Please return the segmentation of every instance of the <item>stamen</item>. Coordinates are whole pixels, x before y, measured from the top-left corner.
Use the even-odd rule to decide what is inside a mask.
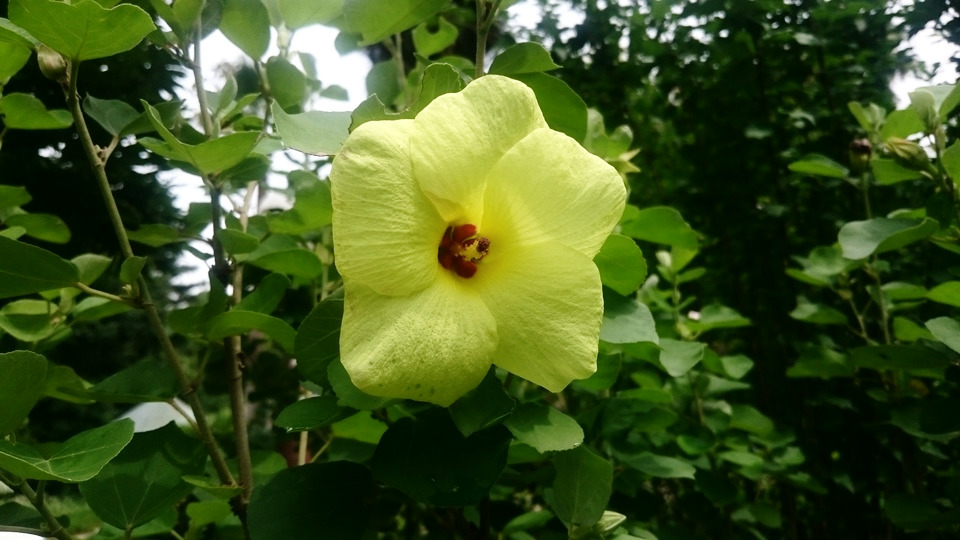
[[[454,269],[458,275],[464,278],[470,278],[477,272],[477,266],[474,262],[460,258],[456,258],[454,264]]]
[[[471,223],[457,226],[450,226],[445,230],[438,247],[438,261],[444,269],[453,270],[459,277],[470,278],[474,276],[478,269],[477,263],[487,254],[491,243],[487,237],[477,236],[477,227]]]
[[[471,224],[467,224],[456,227],[453,232],[453,241],[457,243],[461,243],[476,234],[476,226]]]

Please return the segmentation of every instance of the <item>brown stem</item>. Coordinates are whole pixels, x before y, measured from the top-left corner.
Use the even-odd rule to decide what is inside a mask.
[[[195,390],[188,377],[150,295],[145,279],[141,275],[138,279],[137,301],[146,314],[150,325],[161,344],[165,355],[178,380],[185,398],[189,404],[196,420],[199,434],[222,483],[231,485],[236,483],[217,444]],[[104,168],[104,162],[93,142],[83,115],[77,90],[78,64],[72,63],[69,85],[65,90],[66,101],[88,160],[89,161],[119,244],[123,257],[128,258],[134,255]]]
[[[238,476],[243,490],[235,501],[235,508],[246,532],[246,510],[253,488],[252,464],[247,426],[246,401],[242,367],[243,362],[241,336],[231,336],[224,339],[223,343],[228,355],[226,378],[231,407],[232,424],[234,432]],[[242,271],[238,269],[231,269],[221,242],[221,228],[222,210],[220,203],[222,192],[213,178],[205,178],[210,188],[213,235],[211,244],[214,257],[214,276],[223,283],[232,285],[231,307],[239,303],[242,297]],[[191,65],[195,80],[202,124],[207,137],[214,138],[219,135],[219,125],[212,119],[204,88],[201,57],[201,20],[196,22]]]

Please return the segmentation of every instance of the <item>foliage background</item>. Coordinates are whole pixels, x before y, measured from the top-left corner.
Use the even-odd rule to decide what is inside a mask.
[[[850,101],[895,110],[888,84],[896,70],[912,69],[911,52],[896,50],[903,38],[932,22],[950,42],[959,42],[946,3],[927,0],[908,8],[876,1],[540,1],[545,18],[535,29],[513,28],[498,18],[488,43],[491,58],[515,42],[542,42],[561,69],[552,72],[597,112],[578,138],[625,173],[634,212],[625,214],[620,233],[636,242],[644,257],[616,280],[606,280],[607,319],[598,375],[556,396],[492,374],[474,396],[448,411],[360,396],[326,367],[337,353],[285,349],[254,326],[241,343],[256,483],[249,515],[211,489],[178,487],[148,524],[129,524],[129,533],[202,538],[290,536],[344,538],[845,538],[952,537],[957,531],[957,349],[950,336],[924,323],[955,315],[956,293],[937,286],[956,280],[956,225],[949,153],[956,124],[950,115],[924,122],[918,104],[896,119],[881,113],[871,125],[851,115]],[[91,252],[115,258],[96,287],[117,292],[121,257],[73,131],[9,130],[0,149],[0,184],[25,186],[33,198],[22,210],[58,215],[73,233],[68,243],[32,242],[65,258]],[[397,112],[416,102],[428,57],[470,74],[476,39],[475,4],[453,1],[367,49],[374,64],[367,87]],[[189,328],[204,305],[223,310],[215,271],[210,295],[197,298],[169,286],[180,242],[135,246],[150,262],[145,273],[174,333],[173,341],[192,372],[202,373],[202,398],[221,447],[236,455],[226,377],[231,345]],[[0,350],[31,349],[93,383],[161,353],[140,313],[132,312],[92,322],[70,320],[71,336],[31,341],[0,335]],[[329,221],[304,214],[315,226],[289,233],[298,248],[315,254],[326,270],[308,279],[296,269],[244,263],[245,295],[262,287],[273,270],[289,276],[270,313],[305,334],[328,329],[336,317],[336,272],[329,255]],[[172,93],[188,62],[145,41],[132,51],[81,65],[82,92],[101,98],[156,104]],[[170,167],[168,161],[132,145],[112,154],[107,169],[127,230],[148,224],[173,224],[184,236],[210,215],[178,216],[150,169]],[[41,398],[13,439],[38,446],[102,425],[116,415],[117,390],[102,389],[95,405]],[[901,249],[843,261],[836,234],[848,223],[885,216],[903,208],[905,219],[933,218],[939,227]],[[267,60],[237,73],[238,97],[270,87],[288,115],[310,110],[310,97],[327,91],[322,77]],[[898,156],[901,167],[925,172],[888,185],[849,156],[853,139],[870,138],[875,158],[893,159],[888,137],[923,133],[937,169]],[[27,482],[48,492],[74,535],[122,536],[85,484]],[[63,107],[62,93],[30,61],[2,90],[33,93],[50,109]],[[288,194],[312,204],[324,197],[310,188],[327,161],[292,153],[307,172],[290,174]],[[42,526],[39,516],[16,490],[0,505],[0,524]],[[272,115],[262,94],[224,129],[256,129]],[[429,55],[416,39],[447,25],[458,28],[455,39]],[[262,239],[281,230],[257,216],[241,228],[236,215],[222,224]],[[306,395],[314,396],[306,428],[278,415]],[[582,9],[585,20],[571,32],[558,27],[560,12]],[[195,458],[172,459],[170,477],[198,473]],[[121,456],[135,464],[155,459],[142,441]],[[175,131],[182,140],[201,141],[201,121]],[[448,474],[449,491],[423,485],[423,476]],[[216,187],[242,199],[248,177]],[[317,464],[292,468],[300,442]],[[567,99],[559,117],[576,118],[584,105]],[[169,399],[179,390],[159,384],[152,399]],[[356,114],[383,116],[377,103],[366,102]],[[176,446],[179,434],[170,431],[153,447]],[[217,25],[216,2],[209,2],[204,21]],[[534,440],[525,426],[538,426],[548,435]],[[661,220],[675,225],[655,232],[648,226]],[[250,251],[227,252],[240,264]],[[110,136],[90,121],[99,142]],[[570,97],[555,87],[541,95]]]

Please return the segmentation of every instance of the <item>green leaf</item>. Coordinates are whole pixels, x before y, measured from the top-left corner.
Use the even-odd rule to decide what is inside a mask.
[[[453,45],[457,38],[459,33],[458,28],[443,17],[439,17],[435,31],[430,29],[429,23],[422,23],[416,26],[411,33],[414,46],[416,52],[424,57],[428,57],[444,50]]]
[[[172,422],[159,429],[136,434],[127,446],[93,478],[80,484],[80,490],[92,510],[107,523],[122,529],[134,528],[146,523],[183,498],[192,490],[192,486],[181,479],[185,475],[194,475],[202,473],[207,456],[200,441],[186,435]]]
[[[905,167],[893,159],[887,159],[875,158],[870,161],[871,169],[878,184],[885,185],[890,185],[901,182],[922,178],[922,174],[919,171]]]
[[[948,317],[940,317],[930,320],[925,323],[926,328],[940,341],[956,352],[960,353],[960,322]]]
[[[45,250],[0,236],[0,299],[71,286],[79,280],[79,271],[75,265]]]
[[[18,429],[45,388],[45,381],[48,367],[46,359],[42,356],[34,352],[19,350],[6,353],[0,353],[0,438]]]
[[[877,106],[872,104],[866,109],[858,102],[852,101],[848,103],[848,108],[861,126],[868,134],[875,132],[877,127],[884,121],[884,112]]]
[[[695,474],[696,470],[689,462],[672,457],[658,455],[648,452],[644,452],[634,456],[629,456],[623,460],[626,464],[652,477],[663,478],[684,478],[693,479]]]
[[[438,407],[423,412],[416,418],[403,418],[393,423],[383,436],[371,461],[371,468],[376,478],[388,485],[400,490],[418,501],[440,506],[456,506],[476,504],[486,496],[505,466],[510,439],[509,432],[504,428],[496,426],[475,433],[469,437],[463,437],[446,412]]]
[[[654,321],[649,308],[644,304],[636,300],[613,294],[604,294],[604,312],[602,325],[600,331],[600,339],[609,343],[620,343],[659,342]]]
[[[739,429],[763,436],[771,433],[774,429],[774,422],[751,405],[741,404],[735,404],[731,406],[731,411],[730,428]]]
[[[297,331],[295,342],[295,355],[297,359],[297,368],[305,379],[320,384],[327,382],[328,366],[332,360],[339,357],[339,343],[340,331],[343,314],[343,290],[341,287],[318,304],[303,321]]]
[[[0,39],[0,85],[5,85],[10,79],[14,75],[24,66],[31,56],[31,49],[18,44],[5,42]]]
[[[9,7],[9,17],[11,21],[51,48],[71,60],[78,61],[111,56],[131,49],[141,42],[145,36],[156,29],[149,15],[139,7],[125,3],[106,10],[93,0],[80,0],[70,4],[53,0],[11,0]]]
[[[250,330],[259,330],[268,335],[287,352],[294,351],[294,343],[296,332],[289,324],[282,320],[263,313],[233,309],[213,318],[207,331],[207,338],[211,340],[218,340],[230,336],[247,334]]]
[[[332,223],[332,204],[329,183],[318,179],[315,175],[301,171],[301,176],[306,177],[303,187],[297,189],[293,209],[277,214],[267,216],[268,229],[273,233],[298,235],[315,231]]]
[[[130,285],[136,283],[140,276],[143,268],[147,261],[146,257],[133,256],[128,258],[122,263],[120,271],[120,279],[123,284]]]
[[[448,4],[450,0],[393,0],[389,2],[383,2],[379,0],[344,0],[343,13],[348,26],[353,32],[361,34],[363,40],[359,45],[364,46],[379,42],[386,38],[412,27],[436,14]]]
[[[820,304],[810,303],[803,298],[799,298],[797,307],[789,313],[790,317],[796,320],[814,324],[829,325],[843,325],[847,324],[847,318],[844,313],[834,308]]]
[[[597,359],[597,369],[595,373],[586,379],[577,380],[573,382],[574,386],[595,393],[610,389],[616,383],[621,370],[622,358],[622,354],[606,354],[600,353]]]
[[[89,285],[96,281],[109,267],[112,264],[113,258],[100,255],[87,253],[76,256],[70,261],[79,269],[79,282]]]
[[[909,345],[882,345],[859,347],[850,351],[852,364],[856,367],[878,370],[900,370],[918,376],[942,378],[945,370],[951,363],[950,359],[938,352],[928,347]]]
[[[754,468],[762,466],[764,462],[763,458],[755,454],[744,451],[728,451],[726,452],[721,452],[717,457],[722,460],[746,468]]]
[[[309,83],[306,75],[290,62],[280,57],[271,57],[266,64],[266,72],[267,80],[276,104],[284,110],[297,109],[301,107],[309,94]]]
[[[9,216],[6,220],[5,224],[10,227],[21,227],[27,230],[25,234],[34,238],[48,242],[62,244],[68,243],[71,237],[71,233],[66,224],[58,217],[50,214],[30,213],[24,213]]]
[[[960,282],[956,281],[947,281],[936,286],[929,291],[926,296],[929,300],[939,303],[950,305],[956,307],[960,307]]]
[[[255,60],[259,59],[268,49],[270,38],[270,26],[269,15],[266,8],[260,0],[223,0],[221,20],[219,28],[223,34],[246,54]]]
[[[9,93],[0,100],[0,115],[7,129],[23,129],[27,130],[60,129],[71,126],[73,122],[71,114],[64,109],[47,110],[41,101],[29,94],[17,93]]]
[[[751,325],[752,324],[749,318],[744,317],[738,312],[730,307],[714,303],[704,307],[699,313],[699,319],[687,321],[687,326],[692,330],[696,332],[704,332],[715,329],[737,328]]]
[[[251,540],[267,540],[305,538],[353,539],[367,538],[365,531],[372,530],[377,520],[370,519],[374,511],[373,505],[377,498],[376,487],[367,468],[354,463],[340,461],[325,463],[315,463],[280,471],[265,484],[255,490],[250,502],[248,520]]]
[[[798,161],[793,162],[788,165],[788,169],[794,172],[819,176],[843,179],[849,174],[849,170],[845,167],[825,156],[817,154],[811,154]]]
[[[587,107],[582,98],[563,81],[558,78],[542,73],[518,73],[510,76],[524,83],[533,90],[544,117],[549,127],[557,131],[564,133],[580,143],[585,139],[587,131]]]
[[[110,135],[119,136],[125,128],[139,118],[140,113],[126,102],[119,100],[101,100],[89,95],[83,101],[84,112],[104,128]]]
[[[101,319],[129,311],[134,308],[127,304],[99,297],[86,297],[75,305],[71,313],[77,322],[87,321],[87,322]]]
[[[63,317],[57,311],[56,306],[46,300],[28,299],[22,299],[7,304],[0,308],[0,328],[18,340],[31,343],[40,341],[53,335],[58,329]]]
[[[935,233],[939,227],[938,221],[926,217],[923,221],[904,219],[875,218],[870,220],[850,222],[844,225],[840,230],[838,238],[844,258],[855,260],[864,259],[875,253],[881,253],[898,249],[907,245],[924,239]]]
[[[223,500],[215,499],[213,500],[200,501],[189,503],[186,507],[186,514],[190,520],[190,530],[199,530],[208,525],[213,524],[228,519],[232,514],[230,504]]]
[[[554,517],[554,514],[548,510],[536,510],[525,513],[513,518],[505,524],[501,532],[509,538],[518,538],[511,533],[514,533],[541,528]]]
[[[253,292],[244,297],[236,306],[237,310],[258,312],[268,314],[274,311],[279,305],[287,289],[291,284],[289,279],[282,274],[272,273],[262,279],[257,285]]]
[[[225,251],[231,255],[246,254],[255,250],[260,245],[260,240],[255,236],[238,230],[230,229],[224,229],[219,231],[219,239]]]
[[[326,426],[347,416],[347,410],[337,404],[337,397],[331,393],[320,397],[313,397],[297,401],[284,409],[277,417],[275,423],[289,432],[296,431],[307,431]]]
[[[310,279],[319,276],[323,271],[323,264],[315,253],[297,245],[296,241],[287,236],[274,235],[261,242],[260,246],[248,255],[247,263],[273,272],[277,272]]]
[[[133,436],[133,422],[128,419],[115,421],[103,426],[82,432],[69,439],[57,448],[48,459],[28,445],[8,441],[0,439],[0,468],[26,479],[53,480],[70,483],[81,482],[92,478],[129,443]]]
[[[504,423],[518,441],[532,447],[541,453],[556,451],[569,450],[582,444],[584,435],[582,428],[575,420],[555,408],[535,403],[527,403],[517,407]]]
[[[545,72],[561,68],[553,61],[550,54],[541,44],[532,42],[521,42],[508,47],[493,60],[489,73],[510,76],[520,74]]]
[[[739,380],[745,376],[755,366],[754,361],[744,355],[733,355],[731,356],[723,356],[720,358],[723,369],[726,375],[733,379]]]
[[[887,116],[883,125],[880,130],[880,139],[885,141],[891,137],[906,138],[916,133],[924,131],[924,123],[914,110],[909,108],[908,109],[893,111]]]
[[[180,232],[175,228],[169,225],[163,224],[148,224],[142,226],[138,229],[132,231],[128,230],[127,233],[129,240],[153,247],[159,247],[168,244],[188,240],[180,236]]]
[[[31,201],[32,198],[25,188],[20,186],[14,186],[0,185],[0,210],[4,210],[21,206]]]
[[[583,446],[561,453],[553,459],[557,472],[553,485],[552,507],[558,517],[570,526],[590,527],[597,523],[602,516],[612,492],[613,467],[609,462]]]
[[[163,125],[168,126],[178,125],[181,121],[180,112],[183,105],[183,101],[168,101],[158,103],[153,107],[159,114]],[[151,112],[146,110],[140,114],[134,120],[124,127],[120,134],[121,136],[130,135],[137,135],[156,131],[152,122]]]
[[[372,395],[365,392],[356,387],[350,378],[348,373],[339,360],[334,360],[327,366],[327,379],[337,398],[338,405],[360,410],[373,410],[381,408],[390,401],[390,399]]]
[[[948,176],[955,181],[960,181],[960,141],[956,141],[946,148],[941,155],[941,162]]]
[[[855,367],[851,365],[847,356],[824,346],[808,346],[801,349],[801,355],[796,364],[788,369],[786,373],[788,377],[818,377],[822,378],[843,377],[852,377],[855,373]]]
[[[340,14],[345,0],[316,0],[308,2],[301,0],[276,0],[279,12],[286,26],[291,30],[314,24],[324,24],[330,22]]]
[[[81,396],[85,393],[86,382],[78,376],[72,368],[65,366],[52,364],[48,364],[48,368],[44,384],[43,396],[78,404],[89,404],[94,401]]]
[[[660,345],[662,349],[659,356],[659,362],[666,372],[673,377],[680,377],[685,374],[703,359],[704,351],[707,344],[696,342],[682,341],[671,339],[660,339]]]
[[[172,399],[180,392],[180,386],[174,373],[167,365],[151,360],[144,360],[111,375],[85,391],[86,395],[101,402],[120,403],[160,402]]]
[[[238,485],[223,485],[218,479],[197,475],[186,475],[182,478],[187,483],[200,489],[208,494],[221,499],[230,499],[243,492],[243,487]]]
[[[163,138],[163,142],[152,138],[141,138],[137,141],[150,150],[166,158],[190,164],[201,174],[205,176],[221,172],[238,164],[251,153],[261,137],[260,132],[242,132],[234,133],[194,145],[181,142],[164,126],[160,112],[145,101],[141,101],[154,128]]]
[[[920,339],[925,339],[935,341],[936,339],[931,332],[908,319],[903,317],[893,317],[893,331],[895,340],[906,343],[913,343]]]
[[[463,87],[463,82],[457,70],[450,64],[440,62],[429,64],[423,72],[417,97],[404,112],[396,113],[388,112],[384,104],[377,95],[372,95],[358,106],[351,115],[350,132],[365,122],[376,120],[407,119],[413,118],[431,102],[437,97],[446,93],[459,92]]]
[[[278,103],[274,103],[271,107],[280,137],[287,147],[312,155],[332,155],[337,153],[347,137],[351,121],[351,112],[329,112],[313,111],[297,114],[287,114]]]
[[[679,247],[696,251],[699,247],[698,235],[684,220],[678,211],[672,208],[659,206],[640,209],[639,211],[624,215],[624,220],[621,225],[622,233],[633,238],[659,244]]]
[[[382,422],[373,418],[370,413],[361,412],[335,423],[332,427],[332,431],[335,437],[349,439],[371,444],[378,444],[388,427]]]
[[[4,18],[0,18],[0,43],[4,43],[18,46],[31,51],[37,48],[41,44],[36,39],[23,29]]]
[[[647,273],[646,263],[640,249],[632,239],[621,235],[610,235],[594,259],[599,270],[602,283],[608,287],[625,296],[637,290],[645,278]]]
[[[942,121],[946,121],[953,110],[960,102],[960,85],[955,84],[953,85],[939,85],[935,87],[923,88],[931,91],[936,97],[941,98],[938,110],[938,114]],[[941,90],[946,91],[942,93],[933,90]]]
[[[496,375],[496,370],[492,368],[479,385],[452,404],[448,409],[453,420],[463,436],[467,437],[480,430],[495,424],[507,416],[514,410],[515,402],[506,392],[501,381]]]

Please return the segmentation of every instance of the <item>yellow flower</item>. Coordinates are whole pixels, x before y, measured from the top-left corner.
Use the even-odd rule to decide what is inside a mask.
[[[345,285],[345,306],[340,339],[341,362],[357,387],[372,395],[426,401],[446,406],[477,385],[493,364],[557,393],[573,380],[594,374],[603,304],[599,274],[592,260],[621,216],[625,203],[625,188],[617,171],[564,134],[548,129],[532,91],[522,83],[490,74],[471,83],[461,92],[439,96],[413,119],[364,123],[351,134],[334,161],[331,177],[334,247],[337,266]]]

